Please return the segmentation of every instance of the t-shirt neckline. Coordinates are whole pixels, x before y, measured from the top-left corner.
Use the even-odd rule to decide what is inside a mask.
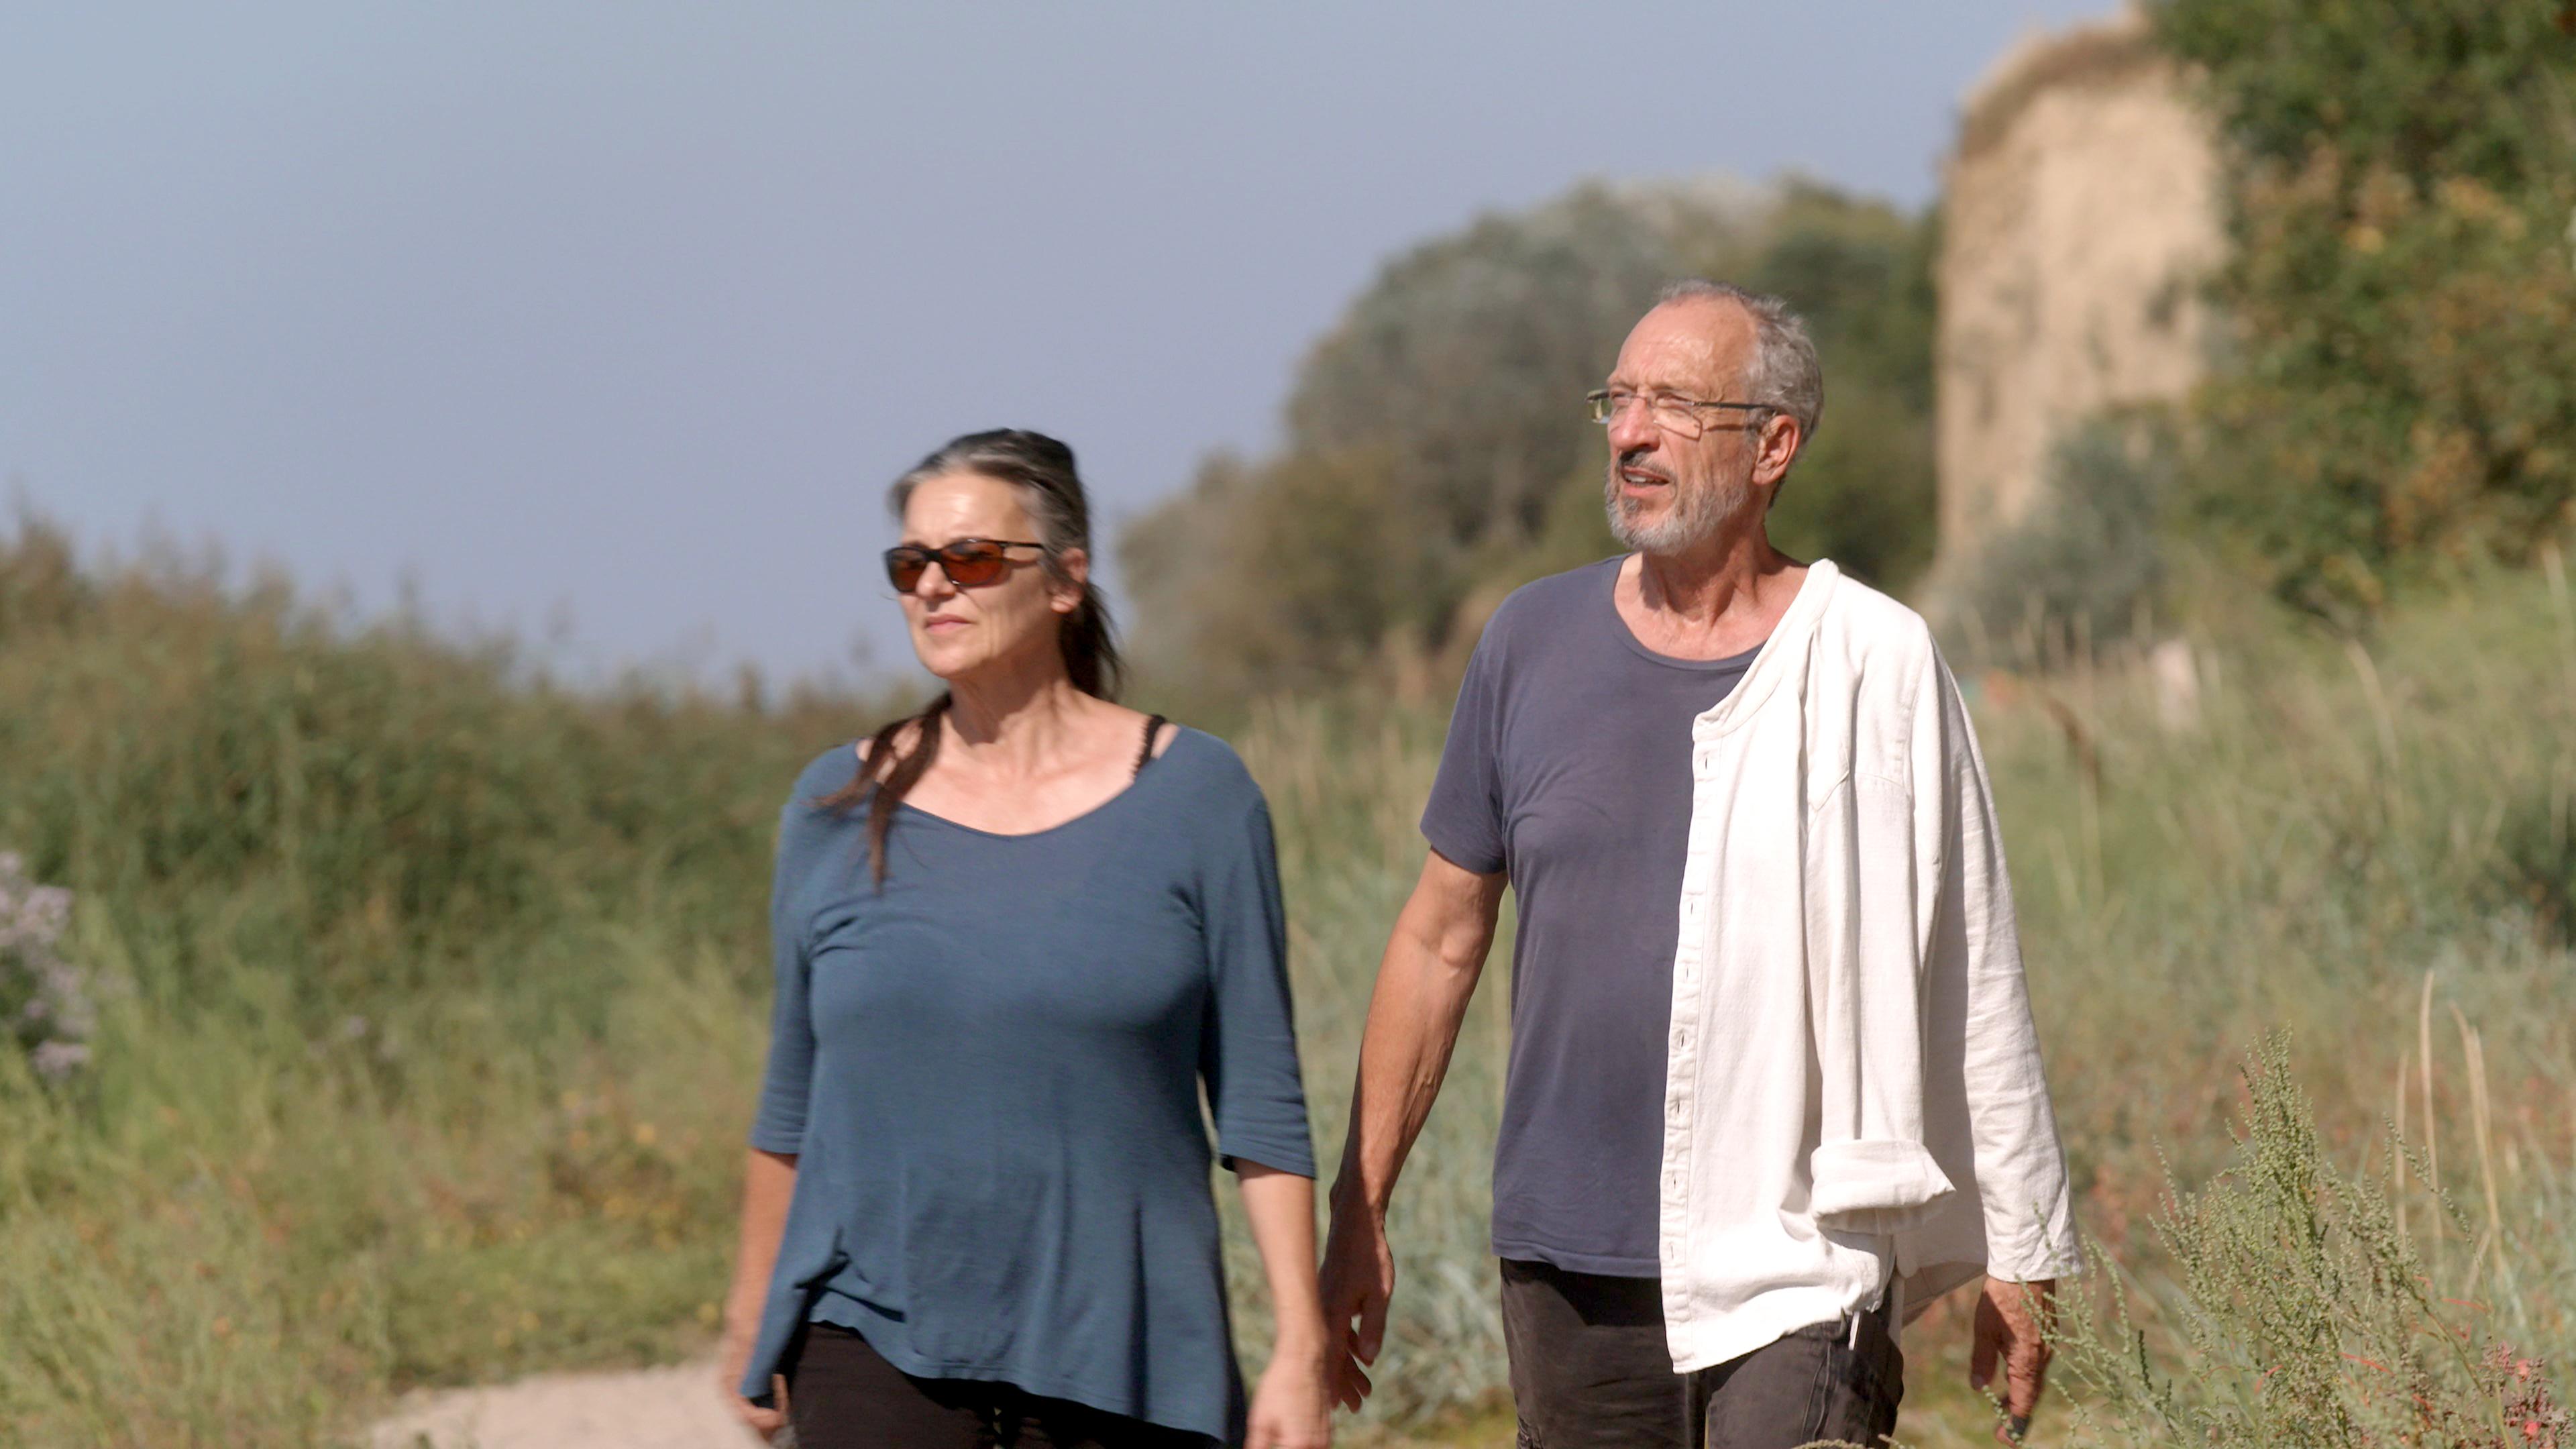
[[[1688,672],[1712,674],[1747,671],[1767,640],[1737,654],[1705,660],[1668,656],[1649,648],[1638,638],[1617,609],[1616,593],[1626,560],[1634,555],[1621,553],[1597,564],[1608,576],[1608,588],[1594,596],[1607,613],[1609,627],[1631,653],[1652,663]]]
[[[897,801],[897,808],[918,818],[975,838],[1005,842],[1038,841],[1057,835],[1106,815],[1145,787],[1150,777],[1158,773],[1157,767],[1169,764],[1172,756],[1180,750],[1192,731],[1175,724],[1173,740],[1161,753],[1152,757],[1123,788],[1103,801],[1065,820],[1039,830],[1019,832],[998,832],[981,829],[926,810],[905,801]]]

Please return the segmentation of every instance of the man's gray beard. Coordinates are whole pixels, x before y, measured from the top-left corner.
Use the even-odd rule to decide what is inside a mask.
[[[1630,516],[1633,506],[1623,496],[1615,457],[1606,473],[1604,495],[1608,525],[1614,539],[1625,549],[1664,556],[1684,552],[1714,537],[1731,516],[1746,504],[1752,491],[1749,477],[1689,489],[1676,480],[1669,485],[1674,491],[1673,506],[1662,520],[1648,526]]]

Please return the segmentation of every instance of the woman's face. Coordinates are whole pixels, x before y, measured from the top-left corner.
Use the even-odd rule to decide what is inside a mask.
[[[1088,560],[1080,550],[1068,550],[1060,560],[1067,582],[1050,580],[1038,549],[1015,547],[1005,552],[1010,565],[995,583],[960,589],[937,562],[924,569],[914,588],[900,595],[916,654],[932,675],[951,682],[997,669],[1056,659],[1061,620],[1079,605]],[[902,543],[933,550],[966,538],[1027,543],[1038,538],[1018,485],[971,472],[932,477],[915,488],[904,510]]]

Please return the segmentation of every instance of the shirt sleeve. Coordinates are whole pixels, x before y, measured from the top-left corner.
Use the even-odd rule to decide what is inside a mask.
[[[1913,766],[1918,789],[1936,805],[1919,813],[1919,856],[1925,876],[1937,889],[1924,948],[1928,980],[1930,1068],[1961,1086],[1985,1224],[1987,1273],[2011,1282],[2068,1276],[2080,1267],[2069,1176],[2045,1078],[2022,962],[2011,886],[1985,762],[1956,682],[1935,654],[1916,717]]]
[[[1441,761],[1421,822],[1421,831],[1431,849],[1470,873],[1488,876],[1507,868],[1507,837],[1498,749],[1500,701],[1498,629],[1490,624],[1470,660],[1451,719]]]
[[[775,990],[769,1054],[762,1091],[749,1142],[756,1150],[795,1155],[802,1150],[815,1048],[809,1005],[809,970],[805,925],[793,902],[798,856],[813,834],[804,818],[814,807],[801,796],[790,801],[782,813],[770,911]]]
[[[1239,1159],[1311,1179],[1316,1173],[1296,1045],[1287,964],[1286,927],[1271,818],[1265,804],[1256,797],[1231,832],[1217,838],[1203,882],[1202,916],[1211,982],[1210,1004],[1201,1035],[1201,1075],[1216,1128],[1218,1151],[1231,1168]]]

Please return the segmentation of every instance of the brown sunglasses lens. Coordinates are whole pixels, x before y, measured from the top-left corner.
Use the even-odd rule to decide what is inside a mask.
[[[889,580],[898,592],[914,591],[931,561],[938,562],[951,583],[961,588],[987,585],[1001,578],[1007,567],[1006,553],[999,544],[971,539],[933,550],[912,546],[900,546],[886,550],[885,558]]]

